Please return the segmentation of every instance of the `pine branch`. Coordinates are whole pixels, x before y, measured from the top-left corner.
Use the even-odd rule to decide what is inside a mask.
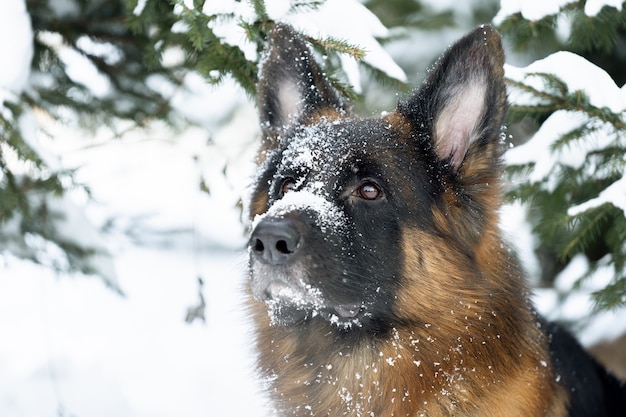
[[[324,4],[326,0],[297,0],[292,2],[291,7],[293,11],[297,12],[301,10],[308,11],[317,9]]]
[[[567,89],[561,94],[551,93],[547,91],[539,90],[521,82],[506,78],[506,83],[521,90],[532,94],[541,99],[547,100],[550,104],[540,104],[533,106],[529,106],[511,105],[511,110],[517,112],[552,112],[558,110],[564,110],[577,111],[585,114],[591,118],[594,118],[614,126],[616,130],[626,130],[626,123],[623,119],[621,114],[612,113],[608,108],[599,108],[589,103],[589,99],[583,92],[578,90],[573,93],[568,93]],[[541,73],[533,73],[527,75],[543,77],[549,82],[557,79],[552,75]],[[564,86],[566,85],[559,80],[560,85]]]
[[[309,37],[306,39],[313,44],[317,45],[327,51],[331,51],[335,52],[349,55],[353,58],[358,61],[363,59],[367,52],[360,47],[350,43],[348,41],[339,39],[332,37],[328,37],[324,39],[320,39]]]
[[[608,284],[606,287],[593,293],[593,297],[596,304],[596,310],[614,310],[620,308],[626,307],[626,275],[624,275],[622,270],[621,274],[616,275],[612,283]]]
[[[605,204],[587,212],[583,218],[586,220],[582,229],[575,229],[575,233],[572,234],[569,241],[560,252],[561,259],[564,260],[571,259],[575,253],[585,252],[586,249],[593,240],[591,235],[595,234],[597,235],[600,229],[599,224],[606,219],[606,215],[613,207],[609,204]]]
[[[268,21],[269,19],[265,5],[265,1],[263,0],[251,0],[251,4],[252,4],[256,15],[257,15],[258,19],[262,21]]]

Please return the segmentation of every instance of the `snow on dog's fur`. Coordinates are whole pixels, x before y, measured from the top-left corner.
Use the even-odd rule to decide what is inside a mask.
[[[594,363],[568,334],[539,317],[532,308],[518,262],[500,236],[497,214],[501,203],[501,128],[507,107],[503,71],[504,55],[498,33],[489,27],[479,27],[445,52],[421,87],[398,105],[395,111],[378,118],[357,118],[324,76],[303,39],[288,26],[277,24],[271,34],[269,51],[263,65],[258,90],[258,105],[265,140],[259,154],[259,171],[251,201],[250,274],[251,312],[255,321],[259,371],[267,378],[276,414],[283,416],[471,416],[475,417],[582,416],[618,416],[625,389]]]

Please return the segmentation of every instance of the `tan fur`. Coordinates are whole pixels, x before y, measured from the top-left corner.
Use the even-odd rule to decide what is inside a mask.
[[[318,124],[324,122],[331,122],[346,118],[347,114],[339,111],[335,108],[327,107],[323,107],[318,109],[307,117],[303,122],[302,125],[313,125]]]
[[[399,133],[399,137],[405,140],[410,140],[412,128],[410,121],[403,115],[398,112],[394,112],[384,115],[383,120],[387,126],[392,126]]]
[[[250,211],[252,215],[259,215],[263,213],[267,210],[268,198],[267,194],[255,194],[250,204]]]
[[[423,319],[423,324],[412,329],[412,337],[419,340],[422,347],[416,355],[427,367],[431,364],[430,372],[441,372],[448,380],[457,381],[449,392],[468,393],[459,399],[450,396],[450,401],[467,411],[450,414],[481,416],[565,416],[565,394],[552,378],[546,340],[524,300],[520,278],[509,276],[506,272],[509,257],[496,240],[489,242],[495,235],[487,236],[473,255],[484,266],[479,269],[473,268],[470,259],[450,246],[445,237],[437,237],[418,231],[407,231],[404,240],[406,268],[412,272],[399,295],[398,310],[408,318],[419,317]],[[471,404],[478,409],[471,412],[467,407]],[[447,312],[440,306],[450,306]],[[441,269],[442,259],[447,268]],[[445,384],[436,388],[446,389]],[[437,284],[447,282],[445,286]]]
[[[379,341],[377,345],[358,344],[333,351],[332,344],[326,343],[328,335],[317,329],[305,336],[281,327],[269,327],[265,305],[257,305],[253,307],[256,318],[267,325],[259,341],[266,346],[259,361],[272,370],[271,374],[290,377],[275,380],[273,387],[279,399],[276,411],[280,414],[304,416],[418,416],[441,417],[461,416],[488,417],[566,416],[565,394],[550,378],[550,371],[543,358],[541,346],[529,345],[533,351],[527,353],[523,341],[513,341],[521,353],[518,358],[512,358],[504,345],[512,341],[494,336],[486,323],[484,341],[474,340],[458,328],[468,324],[462,319],[451,318],[435,325],[427,323],[420,327],[395,329],[392,338]],[[494,322],[492,318],[485,318],[485,323]],[[477,307],[467,306],[468,312]],[[461,334],[456,339],[451,335]]]

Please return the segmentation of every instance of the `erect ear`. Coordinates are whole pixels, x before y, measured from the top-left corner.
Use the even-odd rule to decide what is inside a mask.
[[[504,55],[499,34],[491,26],[481,26],[461,39],[447,50],[437,63],[422,88],[413,94],[408,101],[399,105],[399,111],[415,123],[428,128],[434,150],[439,159],[448,163],[455,172],[459,170],[464,161],[477,152],[483,152],[482,156],[498,157],[497,146],[504,116],[506,112],[506,94],[503,69]],[[493,155],[483,155],[490,151]]]
[[[260,115],[261,126],[267,139],[275,138],[292,123],[306,123],[316,116],[338,116],[343,114],[345,107],[337,91],[324,76],[314,58],[304,39],[290,26],[277,23],[270,33],[268,51],[262,63],[257,91],[257,104]]]

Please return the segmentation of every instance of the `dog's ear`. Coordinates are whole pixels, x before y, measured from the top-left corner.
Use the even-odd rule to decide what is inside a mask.
[[[435,152],[439,159],[448,163],[454,172],[458,172],[464,163],[469,165],[474,157],[498,159],[499,155],[499,142],[502,123],[506,110],[506,92],[504,82],[504,54],[499,34],[490,26],[481,26],[450,47],[439,60],[420,90],[414,93],[406,102],[399,105],[399,110],[415,124],[426,127]]]
[[[326,116],[330,118],[335,118],[344,113],[345,106],[337,91],[325,77],[302,36],[291,27],[287,25],[277,23],[270,33],[268,50],[261,66],[259,81],[257,88],[257,104],[260,115],[261,126],[266,139],[273,140],[291,124],[296,123],[305,124],[310,123],[317,117]]]

